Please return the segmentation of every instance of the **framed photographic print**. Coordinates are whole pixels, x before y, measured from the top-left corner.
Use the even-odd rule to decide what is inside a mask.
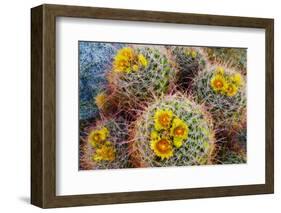
[[[169,200],[274,193],[274,23],[272,19],[191,14],[57,5],[42,5],[31,9],[31,80],[32,110],[31,173],[31,204],[44,208]]]

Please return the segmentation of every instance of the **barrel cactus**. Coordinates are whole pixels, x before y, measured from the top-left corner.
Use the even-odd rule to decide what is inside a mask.
[[[202,54],[201,53],[201,49],[199,48],[187,47],[180,46],[170,47],[171,51],[171,56],[176,63],[176,66],[179,71],[178,74],[177,78],[177,82],[180,88],[185,90],[190,88],[192,80],[198,73],[201,70],[205,67],[206,62]]]
[[[107,169],[128,168],[128,145],[127,141],[128,131],[128,126],[126,122],[119,119],[98,120],[95,124],[84,129],[84,133],[81,137],[80,133],[80,170],[97,169]]]
[[[211,164],[214,157],[215,144],[213,127],[211,118],[204,109],[203,106],[198,105],[189,99],[178,93],[179,94],[169,95],[157,100],[146,109],[137,119],[132,133],[134,136],[131,143],[132,152],[133,152],[131,160],[136,167],[156,167],[175,166],[202,165]]]
[[[175,71],[169,61],[165,53],[164,54],[165,48],[156,46],[148,47],[137,45],[123,48],[118,51],[114,58],[112,70],[108,73],[109,89],[109,93],[112,94],[113,102],[123,109],[129,111],[132,109],[137,109],[144,104],[143,103],[153,99],[155,97],[160,97],[167,92],[173,81],[175,75]]]
[[[212,66],[202,71],[195,77],[193,85],[193,92],[198,103],[203,102],[207,106],[213,117],[216,127],[226,128],[230,128],[240,122],[245,120],[246,112],[246,81],[244,76],[240,72],[227,67],[217,66]]]

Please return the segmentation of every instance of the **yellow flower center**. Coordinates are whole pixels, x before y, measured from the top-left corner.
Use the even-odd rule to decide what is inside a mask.
[[[158,141],[156,145],[157,150],[161,153],[168,153],[170,151],[171,147],[169,141],[165,139],[162,139]]]
[[[168,126],[170,122],[170,118],[168,114],[166,113],[160,116],[159,117],[159,121],[161,124],[162,125],[166,127]]]
[[[216,88],[222,88],[223,86],[223,82],[222,81],[217,79],[218,80],[215,80],[214,84]]]
[[[94,141],[100,142],[102,140],[101,135],[100,133],[97,133],[93,135],[93,140],[96,140]]]
[[[183,136],[185,132],[185,129],[184,128],[179,126],[180,127],[176,127],[174,130],[174,135],[179,136]]]
[[[234,91],[233,87],[229,86],[228,89],[227,87],[228,93],[232,94]]]
[[[124,52],[124,54],[122,54],[126,57],[129,57],[130,55],[130,53],[128,52]]]

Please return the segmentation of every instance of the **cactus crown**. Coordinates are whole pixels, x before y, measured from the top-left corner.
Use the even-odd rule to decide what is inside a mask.
[[[214,66],[216,67],[211,67],[199,73],[197,77],[194,79],[193,88],[196,100],[200,103],[202,102],[206,104],[212,114],[214,119],[217,126],[228,124],[232,125],[235,121],[240,119],[239,117],[243,115],[244,116],[246,104],[246,99],[245,80],[243,76],[239,72],[220,66]]]
[[[113,119],[108,120],[103,120],[96,123],[96,125],[92,126],[86,130],[86,137],[83,138],[84,141],[81,154],[82,154],[81,160],[81,164],[91,169],[110,168],[128,168],[128,146],[127,142],[128,134],[128,127],[125,121]]]
[[[128,57],[120,56],[119,52],[115,57],[113,69],[108,76],[109,81],[111,90],[115,93],[115,97],[122,102],[122,106],[126,107],[128,109],[135,107],[141,102],[146,101],[155,96],[159,97],[167,92],[170,84],[174,80],[175,72],[168,60],[167,56],[163,53],[156,47],[152,48],[144,47],[133,47],[129,48],[126,48],[127,53]],[[121,49],[121,53],[125,50]],[[120,70],[124,70],[121,73]]]
[[[195,165],[206,164],[211,163],[214,146],[214,134],[212,128],[212,122],[210,117],[205,112],[202,107],[197,105],[193,102],[179,94],[166,96],[157,101],[146,109],[140,118],[136,121],[136,125],[134,143],[135,150],[138,150],[138,157],[142,162],[142,166],[172,166]]]

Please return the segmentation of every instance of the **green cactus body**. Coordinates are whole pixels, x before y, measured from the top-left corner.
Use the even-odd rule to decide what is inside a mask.
[[[143,64],[138,64],[134,62],[134,59],[129,62],[129,66],[125,67],[126,68],[122,67],[122,56],[120,60],[118,58],[118,52],[115,58],[115,61],[121,61],[121,67],[118,73],[118,63],[116,66],[117,68],[113,68],[108,75],[109,85],[109,89],[115,100],[113,101],[126,110],[129,111],[134,108],[137,109],[144,103],[155,97],[160,97],[168,91],[169,87],[174,81],[175,71],[172,66],[168,60],[167,56],[163,52],[164,48],[158,47],[143,47],[138,45],[130,47],[133,53],[134,57],[137,56],[142,55],[143,60]]]
[[[199,72],[198,76],[195,77],[193,85],[193,93],[197,102],[199,103],[203,103],[206,105],[214,120],[214,125],[218,128],[225,128],[229,129],[230,127],[238,125],[245,120],[246,112],[246,81],[244,76],[237,71],[228,68],[224,68],[220,66],[207,68],[203,71]],[[233,82],[235,79],[240,82],[236,83]],[[233,81],[230,79],[234,79]]]
[[[205,111],[202,106],[195,104],[194,102],[180,94],[166,96],[158,100],[147,108],[135,123],[134,133],[133,131],[134,137],[132,145],[133,149],[133,160],[134,164],[140,167],[156,167],[175,166],[202,165],[211,164],[214,157],[215,144],[213,127],[211,118]],[[161,113],[168,113],[170,117],[170,123],[167,124],[166,129],[159,129],[156,119],[161,118]],[[181,134],[181,138],[178,142],[177,138],[179,134],[174,134],[178,129],[173,127],[176,122],[183,126]],[[155,149],[155,147],[160,149],[160,153]],[[169,152],[171,153],[165,152],[165,147]],[[160,146],[152,146],[155,144]]]
[[[188,89],[190,88],[193,77],[197,75],[197,73],[205,67],[206,62],[199,48],[183,47],[176,46],[171,49],[171,54],[174,59],[176,63],[176,65],[179,71],[178,74],[177,82],[181,89]]]
[[[91,169],[109,169],[128,168],[128,145],[127,141],[128,135],[128,126],[126,122],[119,119],[110,119],[106,120],[102,120],[97,122],[93,125],[84,130],[85,136],[80,136],[80,168],[84,170]]]

